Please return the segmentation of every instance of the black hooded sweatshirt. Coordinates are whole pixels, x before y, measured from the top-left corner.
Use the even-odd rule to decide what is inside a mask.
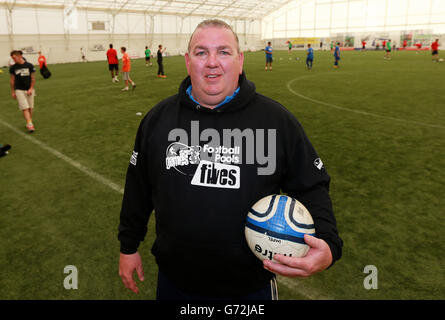
[[[244,72],[239,79],[240,90],[233,100],[215,109],[203,107],[191,100],[185,90],[192,84],[189,76],[181,83],[178,94],[165,99],[149,111],[140,124],[127,173],[118,234],[122,253],[131,254],[136,252],[140,243],[145,238],[149,216],[154,209],[156,221],[156,238],[152,251],[161,272],[181,291],[212,297],[232,297],[243,296],[264,288],[274,275],[264,269],[262,263],[250,250],[245,239],[244,230],[247,212],[258,200],[266,196],[283,192],[303,203],[312,215],[316,230],[316,236],[326,241],[332,251],[333,263],[341,257],[343,243],[338,234],[329,194],[330,177],[298,121],[287,109],[275,101],[256,93],[254,84],[246,79]],[[227,132],[242,138],[230,138],[223,143]]]

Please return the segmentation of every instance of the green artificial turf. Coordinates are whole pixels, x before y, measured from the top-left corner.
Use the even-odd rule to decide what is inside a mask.
[[[277,51],[274,55],[273,71],[264,71],[264,52],[245,53],[245,71],[248,78],[256,83],[257,91],[282,103],[298,118],[331,175],[331,195],[340,234],[344,241],[343,256],[331,269],[306,279],[279,279],[279,299],[445,299],[445,281],[443,267],[445,260],[444,210],[445,160],[445,64],[431,63],[430,52],[393,52],[391,61],[383,60],[383,52],[343,52],[339,70],[334,68],[331,52],[315,52],[314,69],[306,70],[304,52]],[[8,155],[0,160],[0,299],[154,299],[157,269],[150,251],[154,238],[154,219],[150,220],[147,238],[140,248],[146,276],[145,282],[140,285],[141,294],[135,295],[124,288],[118,275],[119,245],[117,231],[122,194],[101,183],[0,123],[0,143],[13,145]],[[167,57],[164,62],[167,79],[156,79],[156,66],[146,67],[142,59],[132,61],[131,75],[137,86],[135,91],[121,92],[122,82],[112,84],[106,62],[97,62],[49,65],[53,76],[46,81],[37,75],[34,123],[37,129],[32,137],[122,187],[140,117],[163,99],[177,92],[180,81],[187,75],[183,57]],[[0,119],[25,133],[24,121],[10,93],[8,70],[0,74]],[[65,265],[75,265],[78,270],[78,290],[66,290],[63,285]],[[363,281],[367,275],[362,272],[368,264],[378,268],[378,290],[365,290]]]

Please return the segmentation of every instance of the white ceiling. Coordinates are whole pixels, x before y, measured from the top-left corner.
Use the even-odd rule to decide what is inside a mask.
[[[216,17],[238,19],[260,19],[283,6],[292,1],[286,0],[189,0],[175,0],[171,1],[167,0],[90,0],[42,0],[38,1],[30,0],[5,0],[0,3],[10,8],[19,7],[48,7],[66,8],[75,6],[79,9],[98,10],[104,10],[113,13],[138,11],[153,15],[160,14],[170,14],[182,16],[193,16]]]

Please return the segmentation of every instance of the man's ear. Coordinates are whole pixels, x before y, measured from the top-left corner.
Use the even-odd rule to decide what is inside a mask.
[[[188,51],[187,54],[186,52],[184,56],[185,58],[186,68],[189,76],[190,74],[190,57]]]
[[[240,67],[239,74],[241,75],[243,71],[244,57],[244,55],[242,51],[239,54],[240,63]]]

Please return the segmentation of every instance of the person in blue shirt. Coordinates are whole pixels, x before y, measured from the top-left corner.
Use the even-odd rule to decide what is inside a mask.
[[[338,62],[340,59],[340,42],[337,42],[337,44],[334,51],[334,56],[335,60],[334,64],[334,68],[339,68]]]
[[[273,63],[272,55],[273,49],[271,45],[271,42],[268,42],[268,44],[265,49],[266,57],[266,64],[265,68],[266,72],[269,64],[269,70],[272,70],[272,61]]]
[[[308,44],[307,55],[306,63],[308,70],[312,69],[312,67],[314,56],[314,51],[310,44]]]

